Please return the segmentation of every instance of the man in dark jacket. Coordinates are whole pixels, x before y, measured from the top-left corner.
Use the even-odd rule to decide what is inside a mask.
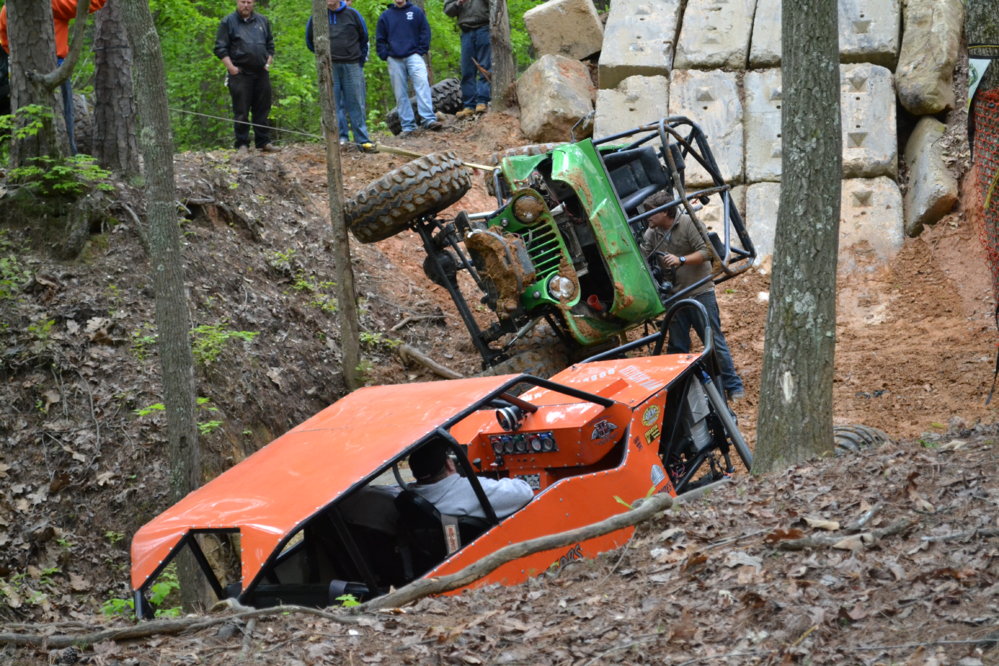
[[[348,128],[348,116],[355,143],[360,147],[370,142],[366,127],[365,91],[363,66],[368,54],[368,31],[363,17],[344,0],[327,0],[330,47],[334,93],[336,101],[338,130],[341,146],[349,141]],[[306,46],[311,51],[315,52],[312,17],[306,25]]]
[[[277,150],[270,142],[269,112],[271,105],[271,86],[269,78],[269,70],[274,54],[274,44],[269,20],[254,11],[255,0],[237,0],[237,9],[222,20],[217,32],[214,53],[225,65],[228,72],[226,82],[232,98],[234,117],[235,147],[240,154],[248,152],[251,113],[256,149],[266,152],[273,152]]]
[[[456,18],[461,33],[461,89],[464,107],[457,113],[457,117],[466,117],[476,113],[484,113],[490,100],[490,82],[482,72],[491,70],[492,54],[489,25],[489,0],[444,0],[444,14]]]
[[[422,57],[429,51],[431,38],[430,26],[423,10],[406,0],[395,0],[380,16],[376,28],[376,50],[381,59],[386,60],[395,98],[403,136],[411,134],[417,128],[408,94],[408,83],[412,82],[421,127],[437,131],[443,128],[434,113],[426,65]]]

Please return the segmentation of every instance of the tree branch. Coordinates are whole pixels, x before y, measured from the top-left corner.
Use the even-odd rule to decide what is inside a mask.
[[[851,547],[843,544],[849,540],[849,544],[861,545],[869,547],[881,539],[903,532],[918,522],[913,520],[901,520],[887,528],[861,533],[845,534],[817,535],[798,539],[782,541],[777,546],[779,550],[797,551],[808,548]]]
[[[408,360],[413,360],[424,366],[439,376],[450,379],[454,379],[465,378],[463,375],[435,361],[415,348],[405,343],[397,346],[397,352],[400,358],[404,363]]]
[[[41,77],[42,84],[49,89],[56,88],[69,78],[81,53],[84,40],[84,35],[90,3],[90,0],[78,0],[76,18],[72,28],[70,49],[65,59],[56,69]]]

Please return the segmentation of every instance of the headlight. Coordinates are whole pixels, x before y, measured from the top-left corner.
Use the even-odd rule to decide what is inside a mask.
[[[548,282],[547,289],[552,298],[561,301],[569,300],[575,293],[575,283],[570,279],[556,273]]]
[[[532,224],[545,212],[546,208],[544,202],[534,194],[526,194],[517,199],[513,205],[513,213],[515,218],[522,223],[527,224]]]

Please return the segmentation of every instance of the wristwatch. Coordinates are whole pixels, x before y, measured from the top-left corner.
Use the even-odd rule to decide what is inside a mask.
[[[682,266],[686,263],[686,257],[681,255],[678,258],[679,265]]]

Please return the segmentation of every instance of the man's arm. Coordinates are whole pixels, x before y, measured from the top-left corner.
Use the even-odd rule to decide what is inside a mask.
[[[7,28],[7,8],[5,4],[0,10],[0,47],[9,54],[9,44]]]
[[[420,56],[425,55],[430,51],[431,35],[431,29],[425,13],[421,11],[421,21],[419,25],[419,38],[418,43]]]
[[[446,0],[444,4],[443,10],[446,15],[455,18],[459,16],[462,7],[468,0]]]
[[[389,55],[387,28],[383,14],[378,20],[376,27],[376,52],[380,59],[387,60]]]
[[[366,23],[362,15],[352,8],[349,9],[357,14],[359,32],[361,56],[361,63],[362,67],[368,58],[369,48],[369,35]]]
[[[503,518],[515,512],[524,506],[534,497],[534,493],[529,484],[521,478],[507,478],[496,480],[485,478],[478,478],[480,483],[490,502],[498,518]]]
[[[275,49],[272,31],[270,21],[265,18],[264,20],[266,28],[266,36],[265,47],[268,57],[265,65],[265,69],[269,69],[272,63],[275,52]]]
[[[311,15],[307,22],[305,33],[306,45],[309,51],[315,53],[313,31],[313,20]]]

